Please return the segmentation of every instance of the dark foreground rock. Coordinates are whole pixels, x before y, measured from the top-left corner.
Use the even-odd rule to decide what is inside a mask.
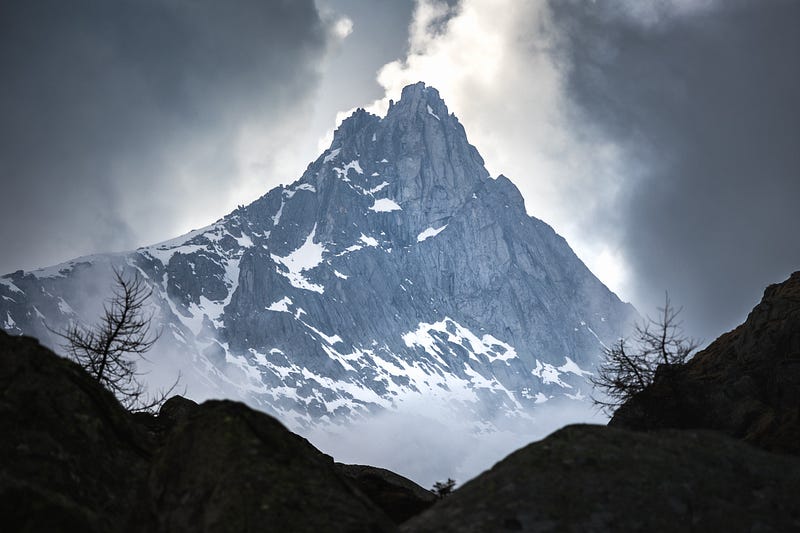
[[[734,330],[723,335],[683,366],[659,367],[652,385],[623,405],[615,414],[609,425],[634,429],[677,428],[705,428],[718,430],[769,450],[800,455],[800,272],[796,272],[786,281],[767,288],[761,302],[752,311],[745,322]]]
[[[392,521],[336,469],[332,459],[267,415],[230,401],[212,401],[199,405],[177,398],[167,403],[161,416],[131,415],[75,365],[52,354],[33,339],[0,335],[0,513],[3,531],[352,531],[375,532],[395,530]]]
[[[0,512],[4,530],[15,531],[124,531],[127,525],[142,518],[133,502],[140,502],[143,496],[153,445],[147,433],[131,419],[110,393],[97,385],[76,365],[57,357],[29,338],[12,337],[0,332],[0,458]]]
[[[271,417],[231,401],[210,401],[201,405],[177,396],[164,404],[158,416],[130,414],[74,364],[58,357],[31,338],[0,336],[0,531],[175,532],[189,531],[370,532],[395,531],[399,522],[405,532],[586,531],[746,531],[769,532],[800,531],[800,429],[800,272],[783,284],[771,286],[743,325],[720,338],[683,367],[661,367],[653,385],[620,409],[609,426],[570,426],[516,452],[433,506],[431,494],[403,477],[379,468],[338,464]]]
[[[410,532],[487,532],[520,531],[540,532],[701,531],[716,532],[753,531],[772,532],[798,531],[800,527],[800,458],[769,453],[715,432],[666,430],[648,433],[597,426],[577,425],[567,427],[514,453],[425,512],[404,524],[400,530]]]
[[[335,463],[341,473],[350,479],[356,486],[397,523],[401,523],[429,508],[437,501],[437,497],[430,491],[424,489],[412,481],[389,470],[365,465],[351,465]]]

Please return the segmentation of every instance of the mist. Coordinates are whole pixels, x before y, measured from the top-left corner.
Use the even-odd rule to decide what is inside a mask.
[[[421,397],[413,402],[403,404],[396,410],[377,413],[355,423],[336,423],[329,427],[320,427],[309,430],[299,428],[297,432],[309,439],[317,448],[333,457],[336,461],[351,464],[364,464],[385,468],[402,475],[429,489],[435,482],[453,478],[461,485],[491,467],[512,452],[544,437],[566,425],[578,423],[606,424],[608,418],[587,401],[551,400],[539,406],[527,416],[521,416],[511,420],[504,418],[487,423],[478,421],[467,409],[457,407],[452,404],[443,405],[440,400]]]
[[[290,430],[306,438],[321,451],[333,457],[336,462],[368,465],[387,469],[404,476],[429,489],[435,482],[453,478],[460,485],[480,474],[516,450],[541,439],[566,425],[579,423],[606,424],[609,417],[588,400],[551,399],[526,412],[513,417],[499,416],[492,420],[479,420],[469,406],[437,397],[418,396],[406,399],[395,408],[323,420],[312,426],[299,424],[295,418],[282,415],[243,393],[242,373],[228,372],[223,379],[209,379],[208,374],[158,345],[140,363],[139,368],[150,392],[154,394],[171,386],[179,375],[180,381],[174,392],[199,403],[209,400],[225,399],[245,402],[252,408],[273,415]]]

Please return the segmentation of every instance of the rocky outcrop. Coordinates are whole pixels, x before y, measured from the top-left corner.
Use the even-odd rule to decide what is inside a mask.
[[[567,427],[510,455],[491,469],[469,482],[429,510],[405,523],[400,530],[408,532],[501,532],[505,531],[554,532],[625,532],[630,531],[669,532],[684,531],[725,532],[756,531],[773,532],[796,531],[800,526],[800,507],[796,501],[800,490],[800,458],[769,453],[715,432],[663,430],[647,433],[600,426],[577,425]]]
[[[430,491],[424,489],[412,481],[389,470],[365,465],[354,465],[335,463],[338,471],[349,479],[396,523],[401,523],[429,508],[437,501],[437,497]]]
[[[0,488],[0,514],[4,531],[231,531],[392,531],[395,524],[335,467],[332,459],[267,415],[230,401],[210,401],[200,405],[179,398],[168,401],[158,416],[128,414],[115,399],[75,365],[52,354],[32,339],[0,334]]]
[[[752,311],[745,322],[734,330],[723,335],[684,365],[658,368],[653,384],[619,408],[610,422],[612,426],[648,430],[660,428],[704,428],[717,430],[769,450],[800,455],[800,272],[795,272],[785,282],[767,287],[761,302]]]
[[[145,483],[154,446],[147,431],[132,420],[111,394],[88,377],[77,365],[57,357],[30,338],[12,337],[0,332],[0,445],[0,513],[5,530],[14,531],[126,531],[126,526],[143,518],[141,509],[131,502],[139,502],[146,491]]]

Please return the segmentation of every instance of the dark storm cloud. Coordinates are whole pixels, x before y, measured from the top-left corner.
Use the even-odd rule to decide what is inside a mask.
[[[569,82],[571,100],[579,104],[582,122],[624,146],[634,158],[623,202],[616,209],[624,233],[619,237],[632,268],[640,307],[656,305],[668,288],[674,301],[684,305],[686,326],[709,340],[743,320],[768,283],[780,281],[800,267],[800,58],[800,2],[719,3],[711,10],[644,23],[625,16],[619,2],[612,11],[607,3],[553,3],[559,25],[567,39],[571,68]]]
[[[318,66],[333,36],[311,1],[245,1],[229,2],[167,0],[21,1],[3,2],[0,11],[0,191],[0,272],[40,266],[87,252],[126,248],[140,244],[142,235],[169,235],[182,210],[173,207],[193,203],[195,210],[214,210],[215,201],[224,204],[226,188],[235,185],[237,144],[243,125],[258,124],[264,136],[290,126],[292,116],[302,112],[318,83]]]
[[[411,18],[413,4],[411,0],[321,0],[317,3],[323,8],[344,15],[352,21],[352,34],[341,45],[339,53],[334,55],[327,64],[320,93],[320,107],[323,112],[318,114],[313,129],[318,132],[332,131],[337,125],[335,119],[336,113],[362,106],[368,102],[381,96],[382,90],[375,80],[375,72],[384,64],[397,58],[407,48],[408,34],[408,24]]]

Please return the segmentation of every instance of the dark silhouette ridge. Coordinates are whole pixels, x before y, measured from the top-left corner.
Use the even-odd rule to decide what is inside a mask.
[[[0,472],[0,513],[5,531],[255,531],[392,531],[394,523],[335,466],[332,458],[318,451],[306,440],[288,431],[274,418],[233,401],[209,401],[200,405],[177,396],[166,402],[158,416],[125,411],[115,398],[74,363],[59,357],[30,338],[9,336],[0,332],[0,452],[4,458]],[[414,483],[394,474],[409,488]]]
[[[390,471],[366,466],[340,465],[267,415],[231,401],[210,401],[200,405],[179,396],[166,401],[158,415],[131,414],[74,363],[58,357],[31,338],[0,335],[0,455],[0,514],[8,531],[396,531],[410,531],[791,531],[800,529],[800,457],[796,456],[797,435],[800,272],[784,283],[771,286],[743,325],[724,335],[685,365],[662,367],[653,385],[624,405],[610,427],[581,425],[566,427],[519,450],[431,506],[431,493]],[[681,429],[660,428],[680,421],[687,405],[694,409]],[[661,411],[642,400],[657,393]],[[643,431],[618,427],[624,421]]]
[[[664,428],[689,429],[699,428],[714,429],[768,450],[800,455],[800,270],[783,283],[772,285],[766,289],[762,300],[752,311],[744,323],[732,331],[721,336],[684,365],[664,365],[659,367],[652,384],[620,408],[610,422],[611,426],[646,430]]]

